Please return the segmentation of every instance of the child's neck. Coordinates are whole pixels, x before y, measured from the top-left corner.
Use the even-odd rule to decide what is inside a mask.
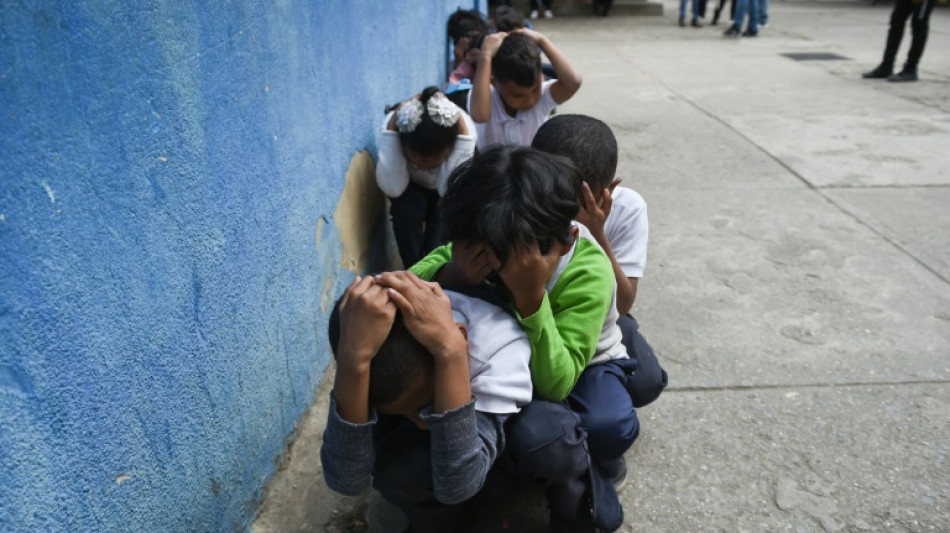
[[[503,100],[502,100],[504,107],[505,110],[508,115],[512,117],[516,117],[518,110],[510,106]]]

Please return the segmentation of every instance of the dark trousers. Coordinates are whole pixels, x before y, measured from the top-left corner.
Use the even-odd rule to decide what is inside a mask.
[[[508,440],[502,463],[517,479],[537,482],[545,488],[552,514],[559,519],[574,522],[582,519],[589,502],[594,508],[593,523],[613,524],[622,517],[619,501],[602,466],[618,459],[633,443],[639,433],[639,424],[632,398],[632,385],[637,363],[634,359],[621,359],[586,368],[568,398],[562,402],[533,401],[506,423]],[[598,516],[598,509],[604,509],[603,516]]]
[[[668,375],[661,367],[653,350],[639,331],[638,324],[634,318],[628,315],[624,315],[617,321],[622,333],[622,341],[627,350],[629,357],[637,362],[636,370],[631,379],[629,390],[635,407],[642,407],[654,401],[666,387],[668,383]]]
[[[424,188],[410,181],[406,190],[400,197],[390,198],[390,212],[396,241],[403,267],[408,269],[433,249],[439,245],[438,214],[439,195],[437,191]]]
[[[380,415],[380,420],[375,430],[376,456],[373,472],[373,486],[385,499],[403,510],[410,522],[410,530],[414,533],[436,533],[457,530],[461,518],[469,502],[453,505],[443,504],[435,498],[431,462],[431,444],[429,432],[421,430],[404,417]]]
[[[892,70],[900,43],[902,39],[907,18],[913,14],[911,23],[912,35],[912,40],[904,70],[915,72],[924,49],[929,31],[929,17],[937,0],[926,0],[918,5],[909,0],[896,0],[891,14],[889,31],[882,63],[884,67]]]
[[[552,2],[554,0],[531,0],[531,8],[534,10],[540,10],[542,7],[542,3],[544,8],[549,9],[551,8]]]

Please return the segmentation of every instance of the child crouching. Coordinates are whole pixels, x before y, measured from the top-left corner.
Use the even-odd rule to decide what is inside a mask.
[[[330,339],[337,360],[336,377],[321,454],[325,480],[330,488],[349,496],[364,492],[372,475],[373,485],[388,501],[405,511],[413,532],[455,531],[467,503],[481,488],[505,442],[504,422],[530,400],[532,394],[529,369],[530,345],[515,321],[500,308],[478,299],[442,290],[438,284],[425,282],[407,271],[356,279],[345,292],[331,318]]]

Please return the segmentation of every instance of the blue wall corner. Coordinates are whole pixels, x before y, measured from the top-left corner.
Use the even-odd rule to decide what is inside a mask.
[[[327,286],[337,295],[353,276],[339,265],[341,243],[331,221],[348,163],[357,150],[375,150],[372,136],[386,106],[445,78],[445,19],[460,4],[440,1],[279,3],[243,1],[194,5],[171,2],[18,2],[0,6],[0,315],[0,531],[244,531],[298,417],[310,405],[329,359],[321,300]]]

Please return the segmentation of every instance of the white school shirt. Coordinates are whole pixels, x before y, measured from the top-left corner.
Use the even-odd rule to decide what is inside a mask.
[[[621,269],[627,277],[642,278],[647,261],[648,227],[647,206],[645,201],[640,194],[631,189],[619,186],[614,189],[612,196],[613,204],[605,223],[605,231],[608,243]]]
[[[490,117],[485,123],[476,125],[478,132],[478,139],[477,143],[479,150],[494,144],[509,144],[529,146],[538,130],[548,118],[557,105],[550,93],[550,88],[556,80],[549,80],[542,83],[541,96],[537,103],[530,109],[526,111],[518,111],[514,117],[510,116],[506,111],[500,94],[494,86],[490,86]],[[471,109],[471,98],[472,90],[469,94],[469,109]]]
[[[450,299],[454,321],[465,325],[468,333],[469,366],[471,390],[475,400],[476,411],[497,414],[514,414],[531,401],[533,391],[530,370],[531,345],[527,335],[515,319],[499,307],[477,298],[446,290],[446,294]]]
[[[620,316],[616,306],[617,284],[614,278],[613,288],[606,318],[597,343],[594,355],[587,366],[593,366],[617,359],[627,359],[629,356],[622,342],[622,332],[617,322]],[[603,254],[603,249],[592,235],[587,227],[580,223],[575,221],[578,231],[578,236],[568,252],[560,258],[553,275],[544,288],[550,294],[560,277],[571,261],[577,248],[577,243],[582,239],[590,241]]]
[[[420,169],[407,161],[403,153],[398,132],[390,131],[387,127],[394,111],[387,114],[377,135],[378,160],[376,167],[376,180],[379,187],[386,196],[393,198],[401,196],[407,187],[410,180],[424,188],[437,190],[440,196],[444,194],[448,177],[457,166],[474,155],[478,135],[476,125],[468,114],[460,110],[461,119],[465,121],[468,134],[458,136],[452,151],[446,160],[436,168],[429,170]]]

